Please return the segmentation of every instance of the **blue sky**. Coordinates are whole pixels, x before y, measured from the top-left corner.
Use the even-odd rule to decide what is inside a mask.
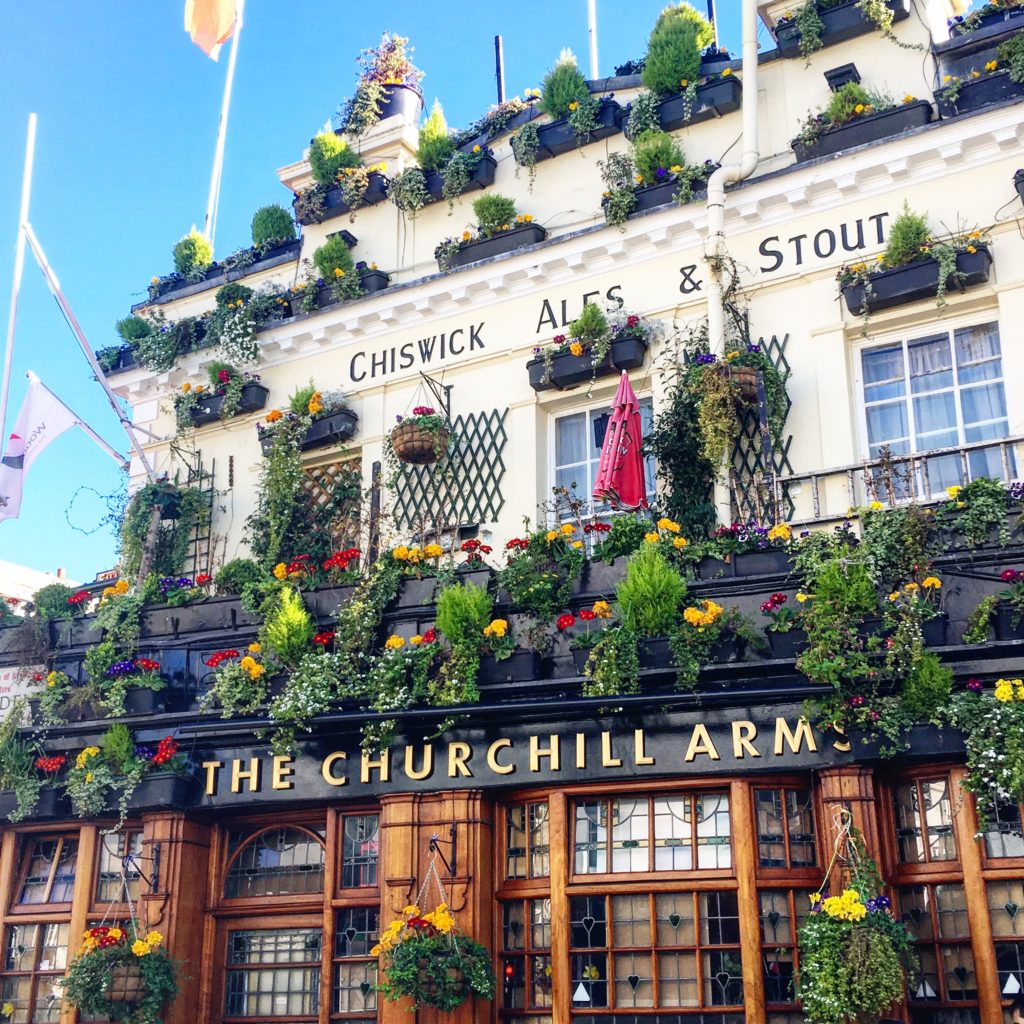
[[[30,220],[94,350],[116,342],[112,324],[142,297],[149,277],[170,271],[172,243],[203,218],[228,52],[215,64],[193,46],[183,28],[184,0],[35,0],[30,4],[6,4],[0,54],[6,84],[0,97],[0,327],[6,328],[27,117],[33,110],[40,116]],[[385,5],[323,0],[248,0],[237,69],[216,238],[219,257],[248,242],[251,213],[262,204],[289,199],[274,170],[299,158],[303,147],[353,88],[359,49],[375,45],[384,29],[411,37],[428,104],[437,96],[454,128],[479,117],[494,100],[493,36],[503,35],[508,94],[536,86],[563,46],[572,47],[587,68],[586,0],[522,0],[509,4],[397,0]],[[115,562],[115,540],[107,528],[91,533],[107,509],[99,496],[117,492],[124,480],[116,465],[80,431],[70,431],[51,445],[36,462],[28,480],[20,519],[0,523],[0,558],[47,570],[63,566],[72,578],[86,581]],[[30,256],[20,300],[8,431],[25,394],[25,371],[31,369],[119,451],[128,444]],[[665,0],[597,0],[601,74],[644,52],[646,37]],[[719,0],[721,43],[738,52],[738,0]]]

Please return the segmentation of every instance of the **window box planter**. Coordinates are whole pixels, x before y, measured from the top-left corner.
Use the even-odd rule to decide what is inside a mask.
[[[227,279],[227,271],[218,263],[214,262],[207,269],[202,278],[192,282],[176,275],[161,279],[157,284],[149,286],[149,301],[166,302],[183,295],[205,290],[215,284],[219,285],[225,283]]]
[[[486,565],[480,565],[474,566],[467,563],[462,563],[455,569],[456,581],[464,585],[468,583],[490,592],[492,583],[495,577],[494,569]]]
[[[772,659],[781,660],[793,660],[808,647],[808,638],[806,632],[801,629],[792,629],[786,632],[782,632],[765,630],[770,655]]]
[[[734,576],[734,568],[731,560],[706,556],[701,559],[697,566],[697,578],[703,580],[713,580]]]
[[[306,594],[306,603],[313,615],[320,620],[333,619],[338,610],[350,600],[355,588],[351,586],[324,586]]]
[[[56,819],[68,817],[70,813],[70,803],[65,793],[51,785],[46,785],[40,790],[37,804],[32,813],[28,816],[28,820]],[[1,790],[0,795],[0,819],[6,820],[11,813],[17,808],[17,799],[14,790]]]
[[[184,809],[194,805],[197,794],[194,776],[183,776],[170,772],[151,771],[144,776],[135,789],[127,805],[130,810],[158,810]]]
[[[674,180],[637,189],[635,193],[636,199],[636,206],[633,212],[627,215],[631,218],[646,211],[674,204],[674,197],[679,187],[678,182]],[[706,188],[695,193],[691,202],[699,202],[706,199]]]
[[[687,118],[686,105],[682,96],[675,96],[663,101],[658,107],[658,115],[661,128],[667,132],[737,111],[741,106],[742,84],[734,74],[698,86],[696,98]]]
[[[515,650],[509,658],[499,661],[491,655],[486,655],[480,658],[477,681],[482,685],[495,685],[536,680],[540,678],[541,660],[539,653],[533,650]]]
[[[389,284],[391,279],[389,274],[378,269],[368,269],[360,272],[360,284],[365,293],[375,293],[384,290]]]
[[[586,677],[586,666],[593,649],[591,646],[586,648],[573,648],[571,651],[576,673],[581,678]]]
[[[1010,20],[1024,15],[1024,9],[1016,8],[1003,11],[992,11],[978,18],[973,32],[959,32],[956,24],[949,26],[949,36],[951,40],[956,40],[969,38],[974,34],[993,25],[1001,25]]]
[[[1001,601],[996,607],[992,620],[995,632],[995,639],[1001,641],[1019,641],[1024,640],[1024,617],[1017,621],[1017,614],[1010,603]]]
[[[219,420],[225,395],[210,394],[197,405],[191,412],[192,421],[194,426],[201,426]],[[247,384],[243,387],[237,415],[258,411],[266,406],[269,390],[261,384]]]
[[[283,257],[298,257],[301,250],[302,239],[296,238],[284,242],[264,252],[260,259],[249,266],[238,271],[230,273],[229,277],[237,273],[238,276],[245,276],[263,269],[265,264],[279,260]]]
[[[822,44],[826,47],[875,31],[875,26],[856,6],[855,0],[849,3],[819,12],[823,27],[821,33]],[[801,33],[795,24],[791,23],[780,26],[775,34],[780,55],[784,57],[800,57],[800,43]],[[894,22],[902,21],[909,16],[909,0],[887,0],[887,5],[894,13]]]
[[[637,369],[644,364],[647,342],[642,336],[619,336],[612,342],[608,356],[595,368],[589,353],[578,356],[567,353],[557,355],[552,359],[550,375],[545,379],[546,368],[543,359],[538,356],[527,363],[530,387],[537,392],[553,389],[560,390],[570,389],[589,382],[594,377],[599,378],[617,375],[623,370]]]
[[[647,638],[640,641],[638,651],[640,669],[657,669],[674,668],[675,664],[668,637]],[[725,633],[709,652],[707,664],[723,664],[742,660],[744,649],[744,642],[733,633]]]
[[[790,574],[794,567],[792,558],[788,552],[776,549],[766,549],[736,554],[732,560],[734,575],[739,576]]]
[[[620,120],[621,105],[614,99],[607,98],[600,100],[600,107],[597,113],[598,127],[592,132],[585,135],[577,135],[566,118],[548,123],[538,127],[539,150],[536,155],[537,162],[561,155],[586,145],[617,134],[621,131]]]
[[[484,189],[494,183],[497,163],[493,156],[482,154],[467,187],[465,192]],[[444,180],[442,174],[438,171],[424,172],[425,185],[429,196],[429,202],[437,202],[444,199],[443,190]]]
[[[536,244],[544,240],[547,236],[546,229],[535,223],[524,223],[508,231],[501,232],[489,238],[481,238],[459,244],[459,250],[452,255],[449,261],[449,269],[461,267]]]
[[[864,286],[858,283],[845,286],[842,292],[848,311],[856,316],[866,312],[871,313],[935,297],[939,280],[939,262],[935,259],[927,259],[871,275],[872,294],[866,298]],[[961,276],[959,281],[951,281],[946,284],[960,289],[988,282],[992,261],[991,253],[987,247],[978,245],[976,253],[961,252],[957,254],[957,270]]]
[[[325,196],[323,210],[318,218],[311,215],[295,216],[299,223],[305,225],[322,222],[349,212],[351,208],[342,197],[341,187],[335,186],[328,190]],[[363,196],[362,205],[374,205],[386,200],[388,192],[388,180],[385,175],[377,171],[371,171],[368,177],[368,184]]]
[[[947,640],[949,617],[944,611],[923,622],[921,627],[924,645],[929,647],[946,646]]]
[[[407,122],[417,123],[423,108],[423,98],[421,93],[411,87],[400,85],[391,85],[383,87],[383,94],[380,101],[381,120],[398,115],[403,116]]]
[[[401,609],[419,608],[426,605],[432,604],[438,580],[434,577],[425,577],[421,578],[409,577],[402,580],[397,594],[393,604],[394,608]]]
[[[531,103],[528,107],[520,111],[509,119],[500,129],[489,133],[482,132],[458,147],[463,152],[471,152],[474,146],[478,145],[482,147],[487,146],[496,139],[509,134],[516,129],[540,116],[539,104]]]
[[[586,595],[607,596],[613,595],[617,585],[625,578],[628,562],[627,556],[618,556],[610,562],[597,560],[585,562],[581,574],[573,581],[572,592],[574,596]]]
[[[956,102],[952,102],[943,96],[943,90],[934,92],[935,99],[941,118],[948,118],[967,113],[1001,102],[1018,99],[1024,95],[1024,85],[1013,82],[1006,73],[995,73],[976,79],[966,79],[962,82]]]
[[[119,352],[116,363],[109,369],[103,372],[106,377],[129,370],[138,366],[135,351],[129,347],[122,347]]]
[[[342,443],[351,439],[358,428],[358,416],[349,409],[341,409],[313,421],[299,445],[300,451],[312,450]],[[265,456],[270,453],[273,443],[273,434],[268,432],[260,435],[261,450]]]
[[[125,716],[133,716],[157,714],[163,712],[167,703],[167,689],[155,691],[146,687],[130,687],[125,696]]]
[[[856,119],[824,133],[815,144],[809,146],[794,140],[792,147],[799,162],[838,153],[844,150],[882,140],[927,125],[931,118],[931,104],[926,100],[919,100],[889,110]]]
[[[99,643],[102,639],[102,631],[95,628],[95,616],[77,617],[79,618],[51,620],[46,623],[51,646],[56,647],[65,647]]]

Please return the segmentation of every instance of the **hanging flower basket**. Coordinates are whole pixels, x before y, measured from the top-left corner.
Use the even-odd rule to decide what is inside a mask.
[[[756,404],[758,400],[757,383],[757,369],[751,366],[721,364],[728,375],[737,388],[740,400],[745,404]]]
[[[144,935],[133,926],[125,928],[105,925],[87,929],[80,947],[64,978],[64,994],[70,1004],[79,1010],[83,1018],[92,1019],[108,1018],[114,1021],[129,1021],[133,1024],[160,1024],[166,1002],[177,994],[174,965],[162,947],[163,937],[154,930]]]
[[[415,465],[425,465],[438,462],[448,449],[451,435],[446,419],[429,406],[417,406],[410,417],[400,419],[390,434],[391,448],[398,462]]]

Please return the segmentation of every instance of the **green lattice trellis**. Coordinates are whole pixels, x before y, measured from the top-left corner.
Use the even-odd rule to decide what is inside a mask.
[[[762,449],[761,426],[758,408],[747,408],[742,415],[741,433],[732,450],[730,476],[733,519],[740,521],[755,520],[761,524],[769,520],[791,520],[796,510],[786,484],[778,488],[778,511],[773,508],[774,504]],[[792,371],[784,353],[789,339],[788,333],[780,341],[775,334],[767,341],[762,337],[758,342],[762,350],[786,381]],[[771,437],[772,471],[775,476],[794,472],[788,457],[793,438],[789,433],[781,438]],[[787,422],[792,403],[787,393],[783,421]]]
[[[452,421],[453,442],[447,458],[432,466],[402,466],[393,487],[394,515],[398,526],[416,526],[423,522],[443,518],[450,526],[496,522],[505,503],[501,488],[505,470],[503,452],[508,439],[505,424],[508,412],[506,408],[460,415]]]

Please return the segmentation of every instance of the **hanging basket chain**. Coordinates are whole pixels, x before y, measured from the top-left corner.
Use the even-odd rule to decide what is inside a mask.
[[[859,856],[856,845],[852,840],[853,816],[850,810],[845,807],[840,807],[833,813],[833,826],[834,836],[832,856],[824,873],[822,884],[819,888],[819,893],[824,892],[829,884],[829,878],[833,869],[838,861],[850,866],[851,871],[855,871],[856,866]]]
[[[421,908],[425,907],[424,900],[427,895],[431,880],[435,883],[440,897],[440,902],[450,909],[448,897],[445,887],[437,868],[438,852],[432,848],[426,871],[415,904]],[[450,935],[453,949],[459,950],[458,941],[457,924],[454,924]]]

